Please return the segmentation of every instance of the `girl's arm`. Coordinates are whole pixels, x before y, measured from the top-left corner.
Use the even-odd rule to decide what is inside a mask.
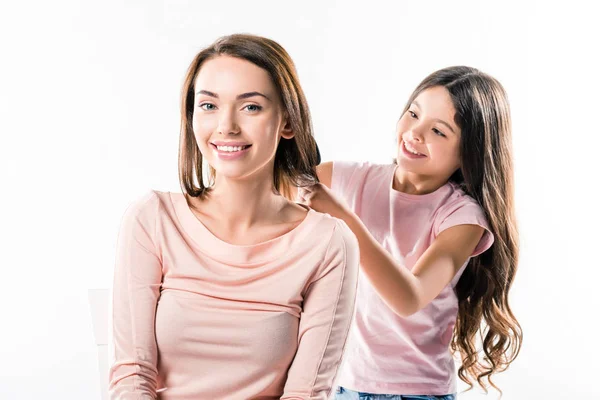
[[[360,250],[360,259],[363,272],[369,280],[385,303],[397,314],[404,317],[410,316],[426,306],[448,285],[459,270],[472,254],[483,235],[485,229],[477,225],[458,225],[447,229],[440,233],[430,246],[419,259],[411,271],[398,263],[372,236],[357,216],[353,214],[345,218],[346,222],[358,239]]]
[[[316,167],[318,177],[320,182],[328,188],[331,188],[332,177],[333,171],[333,162],[329,161],[321,164]]]
[[[323,163],[317,166],[316,169],[317,175],[320,182],[321,183],[329,188],[331,188],[332,175],[333,171],[333,162],[329,162]],[[298,194],[298,189],[296,186],[292,186],[289,188],[290,192],[290,201],[296,201]]]
[[[360,259],[362,270],[382,299],[396,314],[405,317],[409,316],[423,308],[432,301],[453,278],[458,271],[473,253],[482,237],[484,230],[481,226],[468,224],[464,225],[457,225],[442,231],[416,263],[412,271],[399,264],[372,236],[359,218],[340,201],[324,185],[318,184],[307,190],[301,190],[299,198],[315,210],[328,213],[345,221],[358,240],[360,251]]]

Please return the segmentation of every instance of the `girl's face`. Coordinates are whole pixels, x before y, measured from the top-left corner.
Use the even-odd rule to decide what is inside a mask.
[[[272,179],[275,154],[280,138],[292,138],[293,134],[287,126],[279,95],[267,71],[245,60],[228,56],[219,56],[204,62],[195,81],[195,98],[193,118],[193,130],[200,150],[204,159],[215,169],[217,177],[225,177],[235,179],[243,179],[261,172]]]
[[[455,109],[447,89],[439,85],[425,90],[418,95],[405,113],[397,123],[397,138],[398,142],[397,163],[403,169],[409,172],[430,177],[448,179],[460,166],[460,153],[459,148],[461,131],[454,122]]]

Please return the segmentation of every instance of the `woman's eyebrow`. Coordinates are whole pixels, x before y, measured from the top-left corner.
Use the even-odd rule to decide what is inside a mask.
[[[253,92],[248,92],[241,94],[236,97],[237,100],[251,98],[251,97],[260,96],[270,101],[269,97],[264,94],[261,93],[256,91],[251,91]],[[219,98],[218,94],[212,92],[207,90],[200,90],[195,94],[200,95],[200,94],[215,98]]]
[[[255,91],[251,92],[249,92],[241,94],[237,96],[237,99],[245,99],[250,98],[256,96],[260,96],[270,101],[269,97],[259,92]]]
[[[202,94],[210,97],[219,98],[219,96],[215,93],[205,90],[198,90],[200,91],[196,92],[196,95]]]

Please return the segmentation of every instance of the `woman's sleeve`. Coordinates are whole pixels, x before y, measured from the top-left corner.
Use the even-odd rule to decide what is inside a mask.
[[[328,399],[341,361],[354,311],[359,263],[358,243],[354,235],[343,221],[337,220],[323,263],[316,277],[310,284],[305,295],[300,321],[297,352],[289,371],[282,399]]]
[[[157,347],[155,335],[155,321],[156,309],[162,278],[161,262],[156,250],[155,240],[156,218],[159,202],[156,193],[151,193],[140,201],[129,207],[122,220],[118,240],[114,279],[112,313],[112,321],[113,331],[112,340],[114,359],[109,372],[109,386],[110,400],[136,400],[157,399]]]

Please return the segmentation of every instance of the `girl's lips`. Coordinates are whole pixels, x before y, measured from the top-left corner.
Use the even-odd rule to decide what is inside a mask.
[[[410,159],[419,159],[426,158],[426,156],[421,154],[415,154],[410,151],[406,148],[406,143],[403,139],[401,147],[402,149],[402,154],[406,157]]]

